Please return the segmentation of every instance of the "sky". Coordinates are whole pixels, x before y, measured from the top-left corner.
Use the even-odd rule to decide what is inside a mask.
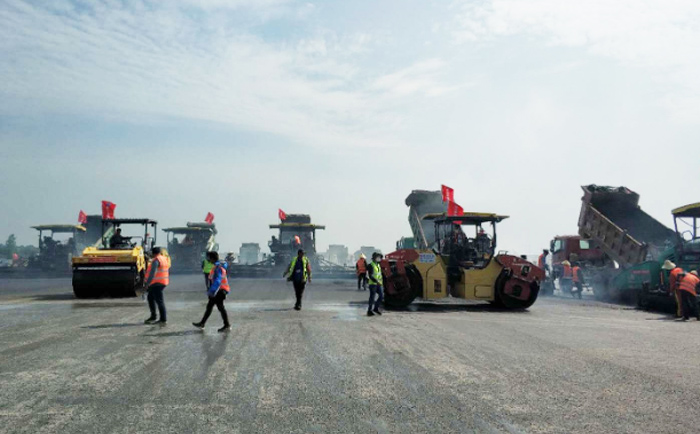
[[[438,190],[443,183],[455,189],[455,200],[467,210],[510,215],[499,227],[499,249],[527,255],[540,251],[554,235],[576,234],[582,184],[623,185],[641,194],[641,208],[667,225],[672,225],[671,208],[700,201],[700,25],[700,2],[687,0],[620,0],[616,1],[516,0],[451,1],[399,0],[300,2],[291,0],[51,1],[2,0],[0,12],[0,242],[13,232],[21,244],[37,243],[33,224],[76,222],[79,210],[99,214],[101,199],[115,202],[117,217],[150,217],[164,227],[202,220],[208,211],[214,213],[221,250],[237,252],[242,242],[268,243],[279,207],[288,213],[307,213],[327,230],[318,233],[319,251],[331,244],[346,244],[352,252],[364,244],[391,251],[399,238],[411,235],[404,199],[414,189]]]

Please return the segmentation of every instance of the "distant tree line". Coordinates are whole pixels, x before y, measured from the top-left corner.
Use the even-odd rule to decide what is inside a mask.
[[[26,246],[18,246],[16,240],[16,236],[13,234],[9,235],[9,236],[4,244],[0,244],[0,258],[12,258],[12,255],[16,253],[21,257],[27,258],[33,255],[38,254],[38,248],[30,245]]]

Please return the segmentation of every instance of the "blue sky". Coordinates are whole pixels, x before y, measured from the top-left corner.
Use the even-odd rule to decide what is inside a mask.
[[[306,212],[329,229],[319,236],[319,244],[376,245],[389,251],[398,238],[409,234],[404,197],[413,189],[438,189],[442,182],[456,188],[456,199],[468,210],[497,212],[512,215],[501,227],[500,247],[521,253],[536,253],[553,235],[575,233],[582,184],[626,185],[641,194],[643,208],[669,225],[672,207],[698,201],[698,140],[700,136],[700,29],[700,5],[691,1],[416,1],[319,2],[224,0],[35,2],[4,0],[0,5],[0,184],[4,199],[0,214],[0,239],[14,232],[22,243],[35,242],[31,224],[74,221],[80,209],[96,214],[103,198],[118,203],[117,216],[149,216],[168,226],[202,218],[210,210],[217,216],[222,249],[237,251],[241,242],[267,242],[278,206],[289,212]]]

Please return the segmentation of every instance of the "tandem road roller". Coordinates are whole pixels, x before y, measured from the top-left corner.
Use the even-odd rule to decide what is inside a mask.
[[[381,264],[386,286],[385,304],[390,307],[404,307],[412,303],[414,299],[433,300],[451,297],[469,300],[489,302],[506,309],[524,309],[530,307],[537,298],[541,284],[545,277],[545,271],[523,258],[505,253],[496,253],[496,225],[508,217],[496,214],[469,212],[449,217],[446,212],[432,213],[420,213],[429,210],[439,210],[441,206],[440,193],[417,190],[408,197],[406,202],[411,208],[409,219],[416,241],[416,248],[398,250],[387,255]]]
[[[85,248],[80,256],[72,258],[73,277],[72,281],[74,293],[77,298],[120,297],[135,297],[143,288],[151,248],[155,245],[156,237],[157,221],[148,219],[103,219],[101,240],[97,245]],[[142,226],[144,235],[132,236],[122,235],[122,227]]]

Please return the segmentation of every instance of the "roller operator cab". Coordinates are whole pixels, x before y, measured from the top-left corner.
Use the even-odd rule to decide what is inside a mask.
[[[545,271],[526,260],[515,256],[496,252],[496,224],[508,217],[489,213],[465,213],[460,216],[450,216],[443,213],[424,215],[421,220],[435,222],[435,243],[428,249],[404,249],[388,254],[381,265],[385,278],[385,302],[387,306],[405,307],[418,297],[428,301],[450,296],[463,299],[489,302],[505,308],[522,309],[530,307],[537,298],[541,284],[545,277]]]
[[[74,293],[77,298],[118,297],[135,297],[143,288],[146,278],[145,274],[150,257],[151,248],[155,245],[157,222],[149,219],[102,219],[102,238],[96,245],[85,248],[80,256],[72,258],[73,277],[72,281]],[[164,248],[163,254],[168,255]]]

